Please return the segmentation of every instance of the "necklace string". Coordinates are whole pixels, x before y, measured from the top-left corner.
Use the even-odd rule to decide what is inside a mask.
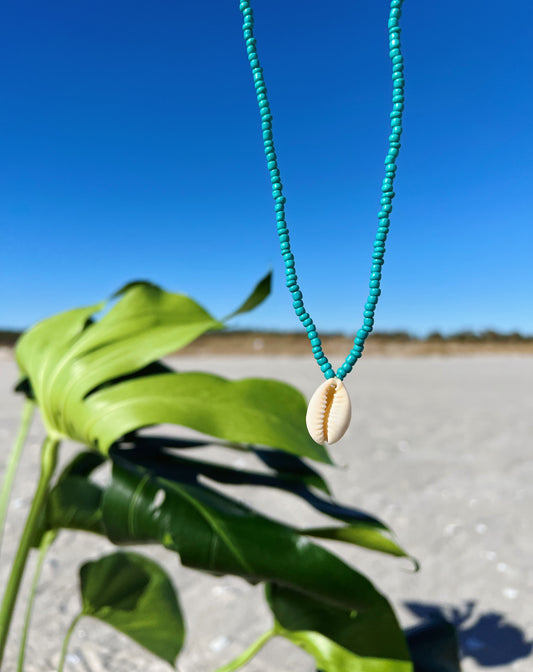
[[[342,381],[362,355],[366,339],[373,329],[375,311],[381,292],[380,286],[384,261],[385,245],[390,225],[390,216],[394,194],[393,185],[397,168],[396,163],[400,148],[400,137],[402,133],[402,116],[404,105],[404,92],[403,57],[401,51],[399,22],[403,0],[391,0],[388,23],[389,39],[389,55],[392,65],[392,110],[390,114],[391,133],[389,137],[389,147],[385,160],[385,176],[382,183],[378,226],[373,247],[368,296],[364,307],[363,322],[354,339],[354,344],[344,362],[335,372],[323,351],[316,327],[304,305],[302,292],[298,284],[294,257],[291,251],[289,232],[285,215],[285,199],[273,138],[272,117],[262,68],[260,64],[253,30],[254,26],[253,12],[249,0],[241,0],[239,7],[244,19],[242,29],[254,82],[261,119],[262,136],[272,188],[280,246],[286,272],[286,285],[292,297],[294,311],[306,330],[315,359],[326,379],[335,377]]]

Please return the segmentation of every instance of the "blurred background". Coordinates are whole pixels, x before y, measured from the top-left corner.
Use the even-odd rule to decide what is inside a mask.
[[[100,300],[131,279],[147,278],[171,290],[189,293],[220,317],[230,311],[270,266],[274,271],[274,293],[264,308],[235,322],[237,328],[288,332],[299,329],[284,282],[256,101],[243,41],[238,2],[115,2],[55,0],[44,4],[23,0],[3,5],[0,24],[0,127],[2,151],[0,188],[1,274],[0,328],[19,330],[57,311]],[[533,335],[530,199],[533,170],[529,149],[533,141],[530,113],[532,102],[531,3],[525,0],[508,3],[451,0],[445,4],[408,0],[401,21],[406,70],[405,124],[376,331],[405,331],[418,336],[490,330]],[[254,4],[259,53],[269,91],[293,250],[307,307],[321,332],[353,335],[362,321],[389,129],[391,84],[387,37],[388,2],[257,0]]]

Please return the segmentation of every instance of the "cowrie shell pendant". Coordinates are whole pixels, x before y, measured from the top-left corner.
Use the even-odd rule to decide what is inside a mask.
[[[333,377],[320,385],[313,395],[309,403],[306,418],[306,422],[309,433],[313,440],[320,444],[332,444],[340,440],[345,433],[350,423],[351,417],[351,403],[347,390],[340,379]]]

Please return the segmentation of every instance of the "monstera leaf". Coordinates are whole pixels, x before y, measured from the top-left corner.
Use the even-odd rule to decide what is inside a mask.
[[[224,482],[240,480],[235,470],[161,453],[154,460],[153,447],[142,456],[135,448],[113,449],[110,454],[113,465],[111,482],[101,488],[91,481],[90,474],[99,463],[89,455],[80,456],[62,475],[50,495],[46,516],[48,527],[72,527],[106,535],[115,544],[159,543],[178,554],[183,565],[218,575],[229,574],[239,576],[252,583],[268,582],[272,591],[285,590],[283,604],[291,603],[304,614],[310,614],[312,605],[315,618],[298,626],[298,642],[291,633],[296,631],[293,621],[287,620],[281,607],[273,609],[279,633],[301,646],[303,632],[318,633],[320,651],[328,640],[337,661],[340,651],[351,666],[344,669],[362,671],[411,672],[405,640],[389,604],[368,579],[325,549],[312,543],[306,533],[271,519],[205,485],[205,476]],[[278,478],[283,487],[297,486],[298,478],[288,479],[282,471],[275,476],[269,486],[274,487]],[[327,662],[325,672],[338,672],[323,652],[317,661]],[[333,615],[342,626],[334,634]],[[242,472],[242,484],[247,483],[247,472]],[[375,658],[383,667],[371,666]],[[348,509],[339,506],[345,517]],[[384,526],[376,520],[376,528]],[[360,667],[352,667],[354,659]],[[304,485],[302,472],[300,486]]]
[[[304,424],[305,400],[294,388],[275,381],[261,380],[228,381],[208,374],[176,373],[157,359],[183,347],[207,331],[220,329],[225,326],[189,297],[167,292],[148,282],[136,282],[125,286],[116,294],[117,302],[101,316],[102,303],[66,312],[43,321],[24,334],[17,345],[16,356],[23,380],[27,381],[38,404],[49,436],[58,439],[68,437],[106,453],[112,443],[125,434],[146,426],[167,423],[184,425],[206,434],[239,444],[262,444],[326,462],[330,461],[327,452],[308,437]],[[232,315],[240,314],[255,307],[267,297],[270,287],[270,275],[260,281],[251,294]]]
[[[159,565],[145,557],[131,552],[118,552],[84,564],[80,569],[80,588],[82,600],[82,615],[91,617],[110,625],[126,635],[155,655],[173,665],[183,644],[185,628],[178,600],[171,580]]]

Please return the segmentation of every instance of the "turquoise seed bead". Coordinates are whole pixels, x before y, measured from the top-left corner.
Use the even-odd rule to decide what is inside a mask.
[[[372,330],[374,313],[380,292],[381,269],[384,262],[385,241],[390,225],[389,214],[392,209],[392,200],[394,196],[393,181],[397,169],[396,162],[400,147],[400,137],[403,131],[401,121],[404,104],[404,68],[400,42],[401,29],[399,25],[402,0],[391,0],[388,21],[389,45],[393,86],[390,118],[391,132],[388,139],[389,147],[385,162],[385,177],[382,184],[378,227],[373,248],[369,285],[370,292],[365,304],[364,323],[354,339],[354,345],[344,363],[339,367],[337,374],[341,380],[349,372],[363,351],[365,340]],[[295,312],[306,329],[315,356],[327,380],[336,375],[323,352],[315,325],[303,305],[303,297],[297,282],[294,258],[290,250],[289,232],[285,219],[284,207],[286,200],[282,193],[282,184],[275,151],[272,128],[272,119],[263,72],[257,53],[256,40],[253,34],[253,14],[249,0],[241,0],[239,6],[243,16],[243,34],[247,56],[251,70],[260,113],[264,147],[275,206],[275,212],[280,246],[286,269],[286,284],[291,292]]]

